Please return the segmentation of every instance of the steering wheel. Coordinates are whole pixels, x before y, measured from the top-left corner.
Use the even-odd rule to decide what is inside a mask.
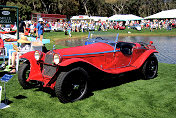
[[[97,39],[103,40],[103,38],[99,37],[94,38]]]

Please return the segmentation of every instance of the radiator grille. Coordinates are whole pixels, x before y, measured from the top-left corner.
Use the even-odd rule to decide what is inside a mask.
[[[45,59],[45,63],[50,64],[52,64],[53,60],[53,54],[52,53],[50,54],[46,54]]]
[[[44,64],[43,68],[44,70],[43,75],[46,75],[50,77],[53,77],[56,72],[56,67],[51,65],[48,65]]]
[[[52,65],[53,61],[53,53],[48,53],[47,55],[46,53],[45,60],[43,67],[44,71],[43,70],[43,75],[50,76],[48,77],[53,77],[56,72],[56,67]]]

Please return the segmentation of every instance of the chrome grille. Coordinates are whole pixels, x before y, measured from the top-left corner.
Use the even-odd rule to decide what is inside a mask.
[[[53,60],[53,54],[51,53],[47,54],[46,54],[45,58],[45,62],[43,63],[52,64]]]
[[[56,68],[57,69],[55,66],[49,65],[44,64],[43,69],[44,69],[43,74],[44,75],[46,75],[50,77],[53,77],[56,72]]]
[[[50,76],[48,77],[53,77],[56,72],[56,67],[52,65],[53,63],[53,53],[47,53],[45,57],[44,66],[43,64],[43,68],[44,72],[43,70],[43,75]]]

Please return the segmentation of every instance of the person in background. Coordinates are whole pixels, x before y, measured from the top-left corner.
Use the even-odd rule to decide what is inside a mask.
[[[32,21],[30,27],[30,32],[33,37],[34,34],[35,25],[34,27],[34,21]]]
[[[38,23],[36,27],[36,33],[37,37],[41,37],[40,38],[41,43],[43,38],[44,28],[43,19],[41,18],[39,18]]]
[[[4,52],[3,48],[4,50],[4,45],[3,38],[2,40],[0,36],[0,55],[3,55],[3,50]]]
[[[13,52],[12,55],[12,65],[11,69],[12,69],[9,73],[13,74],[16,73],[15,62],[17,54],[17,50],[18,52],[23,51],[23,52],[26,51],[30,51],[31,49],[31,45],[30,47],[31,42],[27,40],[27,37],[26,36],[22,36],[21,39],[20,39],[16,42],[21,43],[20,47],[18,47],[14,50],[16,50],[16,52]]]
[[[19,33],[25,33],[26,27],[26,25],[24,21],[23,22],[19,16]]]

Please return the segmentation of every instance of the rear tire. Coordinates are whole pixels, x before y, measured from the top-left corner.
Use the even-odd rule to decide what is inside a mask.
[[[145,62],[142,67],[142,73],[143,79],[152,79],[156,77],[157,76],[158,68],[158,61],[155,55],[150,55],[152,56],[149,56],[147,60]]]
[[[72,102],[83,99],[86,95],[87,91],[87,84],[88,74],[83,68],[79,67],[75,68],[74,68],[66,72],[61,72],[56,81],[55,90],[56,95],[61,102],[64,103]]]

